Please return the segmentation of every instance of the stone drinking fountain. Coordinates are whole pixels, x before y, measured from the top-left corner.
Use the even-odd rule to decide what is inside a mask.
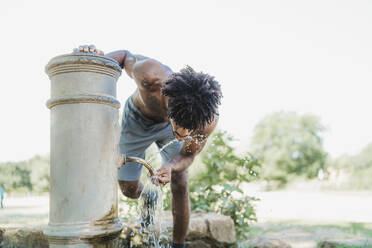
[[[95,54],[75,52],[70,54],[55,57],[46,65],[46,71],[51,81],[51,96],[46,105],[51,110],[50,187],[50,198],[49,223],[44,232],[48,239],[49,247],[116,247],[117,239],[123,228],[118,217],[118,210],[117,165],[119,160],[121,165],[127,161],[142,163],[153,174],[152,167],[140,158],[128,158],[118,153],[118,145],[120,128],[118,119],[119,115],[120,102],[116,99],[116,84],[122,70],[115,60]]]

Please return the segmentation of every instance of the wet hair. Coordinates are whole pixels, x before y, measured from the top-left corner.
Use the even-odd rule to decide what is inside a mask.
[[[165,83],[162,89],[162,94],[169,97],[168,102],[168,118],[172,119],[179,126],[186,129],[193,130],[193,131],[203,129],[214,120],[215,115],[218,115],[218,106],[222,97],[222,95],[219,83],[211,76],[202,72],[198,73],[193,70],[190,66],[187,66],[179,72],[172,74],[170,77]]]

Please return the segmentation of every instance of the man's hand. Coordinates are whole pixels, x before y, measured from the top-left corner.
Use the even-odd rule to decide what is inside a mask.
[[[165,185],[170,182],[171,178],[171,165],[169,164],[165,164],[158,170],[156,172],[154,177],[157,179],[160,185]]]
[[[104,53],[104,52],[98,49],[93,45],[82,45],[80,46],[78,47],[80,48],[74,48],[73,52],[84,52],[89,53],[87,52],[96,53],[99,55],[102,55],[103,57]]]

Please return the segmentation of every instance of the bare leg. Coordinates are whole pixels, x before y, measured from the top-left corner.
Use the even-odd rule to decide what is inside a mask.
[[[180,172],[172,172],[171,181],[172,201],[173,227],[173,243],[183,244],[185,241],[185,239],[188,228],[190,216],[190,207],[188,191],[188,178],[187,171]]]
[[[139,180],[137,181],[119,181],[119,183],[121,190],[123,194],[124,195],[130,198],[135,199],[139,198],[140,195],[143,189],[143,185]]]

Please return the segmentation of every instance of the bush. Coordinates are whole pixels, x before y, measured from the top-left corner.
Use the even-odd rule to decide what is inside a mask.
[[[251,202],[258,199],[244,195],[241,187],[243,183],[249,182],[257,179],[258,171],[260,165],[256,158],[249,154],[242,156],[234,155],[234,149],[229,143],[234,139],[225,132],[218,131],[211,136],[211,141],[201,155],[201,160],[206,169],[190,179],[190,195],[191,205],[193,210],[213,211],[225,215],[230,216],[234,221],[237,234],[239,238],[244,238],[248,230],[250,221],[256,221],[255,210]]]

